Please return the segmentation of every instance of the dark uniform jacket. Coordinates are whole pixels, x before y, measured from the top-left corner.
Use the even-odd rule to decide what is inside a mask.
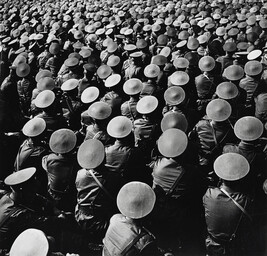
[[[45,222],[44,217],[39,216],[35,211],[25,206],[17,204],[11,199],[9,194],[5,194],[0,200],[0,249],[9,249],[14,241],[20,233],[29,228],[40,228]]]
[[[88,230],[94,232],[99,232],[107,230],[109,220],[112,215],[117,211],[116,207],[116,203],[115,199],[119,190],[122,186],[121,177],[118,173],[109,171],[104,167],[102,166],[97,168],[101,168],[101,173],[97,171],[93,170],[92,171],[98,180],[105,188],[109,192],[110,196],[107,195],[99,186],[88,170],[82,169],[78,171],[76,178],[77,199],[77,203],[75,212],[75,216],[76,220],[83,230]]]
[[[198,122],[192,131],[189,135],[190,140],[196,144],[198,148],[200,165],[207,166],[211,164],[222,151],[223,146],[228,142],[232,142],[235,137],[232,128],[229,123],[225,122],[219,123],[212,125],[210,120],[203,119]]]
[[[235,204],[231,199],[218,188],[209,188],[203,198],[203,203],[205,210],[205,217],[207,226],[208,236],[206,240],[206,244],[207,250],[209,255],[216,255],[218,254],[212,254],[216,251],[221,253],[219,255],[231,255],[228,250],[230,245],[229,242],[232,238],[231,247],[235,247],[235,249],[240,252],[232,255],[242,255],[242,247],[246,246],[246,242],[249,242],[246,239],[251,232],[251,221]],[[230,189],[225,186],[222,186],[238,204],[239,204],[249,213],[251,212],[252,202],[250,198],[247,195],[240,192],[231,191]],[[234,248],[230,249],[234,250]]]
[[[106,131],[106,130],[101,129],[98,125],[94,124],[87,126],[85,140],[92,139],[96,139],[100,140],[103,144],[104,145],[109,145],[111,144],[113,140],[108,134]]]
[[[132,99],[125,102],[121,105],[121,113],[122,115],[127,117],[128,118],[133,122],[141,115],[137,112],[136,107],[138,100],[139,99]]]
[[[103,241],[104,245],[102,256],[111,256],[115,255],[120,256],[147,255],[147,256],[151,255],[155,256],[159,255],[155,243],[155,237],[147,230],[141,226],[137,225],[133,220],[127,218],[121,214],[116,214],[111,218],[109,227]]]

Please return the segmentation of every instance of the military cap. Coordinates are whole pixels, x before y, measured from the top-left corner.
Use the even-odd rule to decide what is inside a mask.
[[[239,93],[237,86],[234,83],[230,82],[221,82],[216,88],[216,93],[219,98],[227,100],[235,98]]]
[[[247,57],[247,59],[251,61],[251,60],[255,60],[261,56],[262,55],[262,51],[258,49],[254,50],[253,50],[250,52],[249,53]]]
[[[160,46],[166,46],[168,42],[168,36],[163,34],[161,35],[159,35],[157,39],[157,44]]]
[[[20,234],[15,240],[12,245],[9,254],[11,256],[18,256],[16,255],[24,256],[31,255],[40,256],[44,256],[48,255],[49,249],[49,243],[46,236],[41,230],[30,228],[31,229],[27,229]]]
[[[234,132],[237,137],[238,138],[245,141],[253,141],[259,139],[262,134],[264,130],[264,128],[263,124],[258,118],[251,116],[246,116],[244,117],[243,117],[238,120],[237,121],[234,126]]]
[[[166,57],[162,55],[157,55],[153,56],[151,60],[151,64],[156,64],[154,65],[162,66],[166,64],[168,62],[167,57]]]
[[[174,128],[182,130],[184,132],[186,132],[188,128],[188,123],[186,118],[184,114],[174,111],[168,111],[164,116],[161,121],[161,129],[163,132],[171,128]]]
[[[121,80],[121,75],[117,74],[113,74],[111,75],[106,79],[105,83],[105,87],[113,87],[119,84]]]
[[[209,56],[203,56],[199,61],[199,66],[200,70],[205,71],[210,71],[214,69],[215,65],[215,61],[213,57]]]
[[[128,118],[124,116],[117,116],[115,117],[109,121],[107,128],[107,131],[110,136],[116,138],[123,138],[127,136],[131,133],[133,126],[132,121]]]
[[[241,79],[244,75],[244,70],[241,66],[237,65],[231,65],[229,66],[225,69],[223,74],[228,80],[232,81],[236,81]]]
[[[76,144],[77,138],[75,134],[72,130],[63,128],[53,132],[50,138],[49,143],[50,148],[54,153],[61,154],[67,153],[74,149],[74,148]]]
[[[72,78],[70,79],[69,79],[62,84],[61,86],[61,90],[64,91],[70,91],[78,87],[79,81],[80,80]]]
[[[39,108],[45,108],[49,107],[53,103],[55,99],[55,95],[53,91],[47,90],[43,90],[45,91],[40,92],[37,96],[34,101],[35,106]]]
[[[187,73],[182,71],[175,71],[170,77],[170,81],[172,85],[182,86],[188,83],[189,81],[189,77]]]
[[[31,167],[29,168],[23,169],[18,171],[11,174],[5,178],[4,183],[9,186],[21,186],[25,184],[26,184],[26,182],[32,178],[36,172],[36,168],[35,167]]]
[[[103,162],[105,155],[105,151],[104,146],[101,141],[100,141],[96,139],[90,139],[85,141],[81,144],[81,145],[78,150],[77,157],[78,162],[81,167],[87,169],[93,169],[97,167]]]
[[[252,60],[253,61],[248,61],[245,65],[244,70],[246,74],[250,76],[254,76],[258,75],[262,72],[263,68],[262,64],[258,61]]]
[[[144,217],[146,216],[153,210],[156,199],[155,193],[154,192],[152,188],[148,185],[144,183],[138,181],[134,181],[128,183],[121,188],[118,194],[117,199],[117,205],[120,212],[125,216],[129,218],[135,219],[139,219]]]
[[[141,91],[143,87],[143,85],[142,81],[136,78],[132,78],[128,80],[124,83],[123,88],[124,92],[128,95],[135,95],[141,92]]]
[[[195,38],[190,38],[187,43],[187,48],[190,50],[196,50],[199,46],[199,41]]]
[[[175,128],[171,128],[166,130],[165,130],[158,140],[158,147],[159,151],[163,156],[168,157],[172,157],[170,158],[176,157],[180,155],[185,151],[187,147],[188,141],[187,135],[181,130]]]
[[[233,42],[228,42],[224,44],[223,47],[224,51],[227,52],[235,52],[237,48],[236,44]]]
[[[29,75],[30,71],[30,66],[26,63],[23,63],[19,64],[16,68],[16,73],[18,77],[25,77]]]
[[[100,93],[98,88],[94,86],[91,86],[87,88],[82,92],[81,97],[81,101],[86,104],[93,102],[98,98]]]
[[[98,120],[102,120],[106,119],[111,115],[112,111],[111,107],[106,103],[104,102],[99,102],[101,101],[93,103],[89,108],[88,111],[89,116],[93,118]]]
[[[154,64],[150,64],[146,66],[144,70],[144,75],[148,78],[155,78],[159,75],[160,71],[160,69],[158,65]]]
[[[145,96],[139,100],[136,107],[137,111],[142,114],[147,114],[151,113],[156,109],[158,105],[158,101],[156,97],[152,96]]]
[[[37,89],[41,91],[46,90],[53,90],[55,87],[55,80],[54,82],[53,78],[49,77],[43,77],[39,78],[39,79],[37,83]]]
[[[188,67],[189,66],[189,62],[186,58],[182,57],[180,57],[176,58],[173,62],[173,65],[177,68],[181,68],[183,69]]]
[[[36,117],[32,119],[31,119],[23,126],[22,131],[25,136],[31,137],[35,137],[41,134],[45,131],[46,127],[46,122],[41,118]]]
[[[97,75],[98,75],[100,79],[104,79],[108,78],[111,74],[112,73],[112,69],[107,65],[101,65],[97,70]]]
[[[169,88],[164,92],[164,98],[167,104],[172,105],[177,105],[183,102],[185,98],[185,93],[183,89],[181,87],[177,86],[173,86]]]
[[[226,101],[222,99],[215,99],[211,101],[210,101],[207,106],[206,109],[206,113],[208,117],[209,118],[214,121],[218,121],[219,122],[227,120],[230,116],[232,111],[231,105]]]
[[[250,168],[249,164],[245,157],[237,153],[227,153],[220,155],[214,162],[214,170],[217,176],[224,180],[230,181],[234,181],[239,180],[246,176],[249,172]]]

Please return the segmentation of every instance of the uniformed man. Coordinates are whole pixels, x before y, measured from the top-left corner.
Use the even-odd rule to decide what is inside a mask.
[[[48,181],[48,192],[55,204],[58,209],[63,210],[69,212],[74,211],[74,207],[76,202],[74,184],[75,177],[75,173],[77,166],[74,159],[73,149],[75,148],[77,139],[75,134],[72,130],[63,128],[56,131],[51,135],[49,142],[49,146],[53,153],[47,155],[42,158],[42,165],[47,173]]]
[[[142,218],[146,217],[153,209],[155,202],[155,195],[152,189],[147,184],[139,182],[130,182],[122,187],[117,197],[117,205],[121,213],[122,214],[116,214],[112,216],[109,226],[103,241],[104,245],[103,252],[102,252],[104,256],[120,255],[153,255],[157,256],[160,255],[155,242],[155,238],[141,223]]]
[[[76,177],[77,201],[75,212],[75,217],[77,222],[83,231],[87,233],[87,237],[96,243],[100,243],[108,227],[110,217],[117,212],[115,199],[119,190],[122,186],[121,177],[118,173],[112,172],[106,168],[104,164],[105,152],[104,145],[99,140],[93,139],[89,139],[80,146],[77,156],[79,165],[84,169],[79,170]]]
[[[140,93],[143,87],[143,83],[139,79],[135,78],[133,78],[126,81],[123,86],[123,89],[126,94],[130,96],[130,98],[129,100],[124,102],[121,106],[121,113],[122,115],[127,117],[133,122],[140,116],[136,109],[137,101],[138,103]]]
[[[221,186],[209,188],[203,198],[203,203],[205,210],[205,216],[208,234],[206,238],[206,243],[207,255],[251,255],[252,252],[248,250],[250,245],[253,244],[253,240],[249,237],[251,233],[252,221],[251,213],[252,207],[252,199],[242,190],[242,181],[249,172],[250,169],[249,164],[245,157],[237,153],[227,153],[218,157],[214,163],[214,169],[216,174],[221,180]]]

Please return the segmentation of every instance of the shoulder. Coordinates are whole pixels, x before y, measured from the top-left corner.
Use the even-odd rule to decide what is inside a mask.
[[[217,187],[209,187],[206,192],[204,196],[206,198],[214,198],[218,196],[218,195],[222,193],[220,189]]]

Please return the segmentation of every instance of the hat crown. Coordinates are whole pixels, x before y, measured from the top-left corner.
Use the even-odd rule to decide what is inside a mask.
[[[230,116],[232,111],[231,105],[226,101],[222,99],[215,99],[210,102],[209,103],[206,108],[206,113],[209,119],[216,121],[223,121],[227,120]]]
[[[103,102],[99,102],[101,101],[93,103],[89,108],[88,111],[89,116],[96,119],[101,120],[108,118],[111,114],[112,110],[110,106],[107,103]]]
[[[249,172],[250,168],[249,164],[245,157],[239,154],[235,153],[225,153],[217,158],[214,163],[214,168],[216,175],[225,180],[232,181],[239,180],[246,176]]]
[[[174,128],[170,128],[170,129],[165,130],[161,136],[158,141],[158,147],[159,151],[163,156],[168,157],[176,157],[180,155],[184,152],[186,148],[188,143],[188,139],[185,133],[182,131],[178,129]]]
[[[56,131],[51,135],[49,143],[50,147],[53,152],[61,154],[63,153],[67,153],[69,152],[75,147],[77,138],[76,137],[75,133],[72,130],[68,129],[60,129]]]
[[[240,118],[235,124],[234,128],[234,132],[237,137],[242,140],[248,141],[252,141],[258,139],[262,134],[264,130],[264,128],[263,124],[258,118],[251,116],[247,116]]]
[[[118,194],[117,199],[117,204],[118,208],[123,215],[129,218],[138,219],[142,218],[148,215],[153,209],[156,199],[155,193],[154,192],[151,187],[144,183],[134,181],[136,182],[132,182],[128,183],[122,187]]]
[[[181,130],[184,132],[186,132],[188,127],[188,123],[186,117],[182,114],[178,112],[169,112],[167,113],[166,113],[161,121],[161,129],[163,132],[171,128],[176,128]]]
[[[123,138],[129,135],[131,132],[133,126],[131,120],[128,118],[124,116],[118,116],[116,117],[115,117],[111,120],[110,121],[107,127],[107,131],[109,135],[115,138]]]
[[[79,148],[77,155],[78,162],[81,167],[87,169],[92,169],[97,167],[103,162],[105,154],[104,146],[101,141],[100,141],[96,139],[90,139],[85,141],[84,141]]]

